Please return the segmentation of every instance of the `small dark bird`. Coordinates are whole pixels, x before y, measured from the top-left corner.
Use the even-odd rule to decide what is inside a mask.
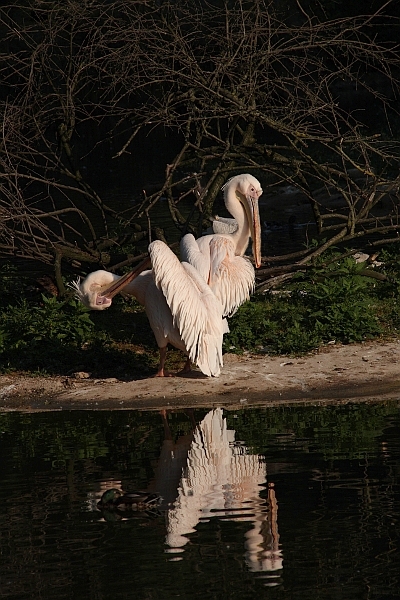
[[[161,495],[154,493],[150,493],[141,491],[137,491],[129,493],[124,493],[120,490],[116,488],[112,488],[105,491],[97,505],[100,510],[108,510],[112,509],[125,510],[140,510],[147,511],[158,506],[161,502]]]

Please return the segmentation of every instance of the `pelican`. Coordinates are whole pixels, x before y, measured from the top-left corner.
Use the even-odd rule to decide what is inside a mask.
[[[226,320],[222,316],[222,306],[211,290],[193,266],[185,262],[181,263],[175,254],[162,241],[154,241],[149,246],[149,258],[142,262],[136,270],[121,277],[102,270],[91,273],[82,281],[77,281],[72,284],[76,297],[92,310],[105,310],[112,304],[112,298],[119,292],[129,296],[134,296],[144,306],[159,349],[160,361],[156,376],[171,375],[165,371],[166,352],[168,343],[185,352],[189,357],[183,371],[190,370],[190,361],[194,362],[205,375],[218,377],[222,364],[222,343],[223,335],[227,330]],[[146,270],[151,264],[153,270]]]
[[[258,200],[262,193],[261,185],[255,177],[249,174],[242,174],[233,177],[227,181],[223,187],[225,206],[234,219],[217,218],[213,224],[214,234],[202,236],[196,240],[192,234],[185,235],[181,242],[181,259],[193,265],[221,302],[224,316],[231,316],[243,302],[249,299],[250,295],[254,288],[255,278],[254,268],[248,259],[243,257],[251,237],[253,255],[256,268],[261,266],[261,229],[258,204]]]

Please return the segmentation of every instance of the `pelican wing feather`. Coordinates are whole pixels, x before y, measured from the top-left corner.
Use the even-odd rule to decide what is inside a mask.
[[[255,274],[254,269],[249,260],[241,256],[235,256],[233,243],[224,236],[213,236],[210,242],[210,271],[209,284],[215,295],[219,298],[223,305],[223,315],[232,316],[241,304],[248,300],[254,288]]]
[[[209,253],[201,251],[198,244],[198,240],[196,240],[192,234],[186,234],[182,239],[180,245],[181,260],[192,265],[202,277],[205,282],[208,284],[210,268],[210,260]],[[205,236],[200,240],[208,239],[213,236]]]
[[[224,316],[232,316],[240,305],[249,299],[254,288],[255,276],[254,268],[247,258],[235,255],[235,248],[231,239],[225,235],[212,235],[200,237],[196,241],[192,234],[187,234],[181,241],[181,254],[182,260],[189,262],[210,286],[213,292],[221,302]]]
[[[187,263],[181,263],[175,254],[162,241],[155,241],[148,246],[152,264],[155,283],[163,293],[173,316],[173,324],[177,327],[190,359],[197,364],[203,373],[210,376],[218,376],[223,363],[222,356],[222,340],[226,326],[222,317],[222,305],[194,267]]]

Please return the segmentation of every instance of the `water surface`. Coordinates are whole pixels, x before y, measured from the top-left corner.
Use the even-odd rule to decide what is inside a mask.
[[[0,413],[0,548],[0,598],[59,598],[116,599],[221,598],[368,599],[400,599],[399,548],[400,402],[385,403],[322,407],[288,407],[223,411],[181,411],[164,416],[157,412],[121,411],[79,411],[30,414]],[[111,487],[125,491],[146,490],[162,493],[160,504],[138,510],[100,509],[96,506],[103,492]]]

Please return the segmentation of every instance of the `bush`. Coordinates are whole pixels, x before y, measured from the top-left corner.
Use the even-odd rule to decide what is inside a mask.
[[[396,248],[384,252],[384,266],[390,278],[384,282],[365,276],[365,265],[357,265],[352,258],[337,261],[332,253],[306,274],[299,275],[283,290],[276,294],[254,295],[229,321],[230,332],[224,338],[224,351],[242,352],[246,350],[274,354],[301,354],[333,340],[342,343],[356,342],[386,334],[397,335],[400,328],[399,294],[400,265]],[[112,315],[107,311],[92,314],[76,300],[62,300],[31,292],[28,283],[19,278],[14,286],[15,276],[10,267],[2,270],[0,280],[0,357],[3,369],[18,369],[51,373],[67,373],[74,370],[87,370],[101,377],[119,374],[145,374],[154,367],[158,358],[157,349],[144,310],[134,301],[116,300],[112,308]]]
[[[17,305],[7,307],[0,312],[0,356],[3,369],[12,369],[16,368],[37,371],[54,372],[71,365],[78,359],[80,348],[94,338],[95,334],[94,325],[89,316],[89,311],[78,302],[65,300],[61,301],[54,297],[47,297],[42,295],[40,305],[29,303],[26,298],[22,298]]]
[[[144,353],[133,346],[132,338],[145,339],[147,344],[153,341],[153,336],[149,334],[149,325],[142,310],[132,318],[128,311],[138,311],[137,306],[118,299],[112,309],[112,314],[92,313],[79,302],[71,299],[62,300],[33,291],[29,281],[21,278],[14,287],[12,270],[6,270],[4,279],[0,279],[0,296],[7,297],[8,304],[0,305],[0,367],[3,371],[18,370],[36,372],[43,374],[65,374],[79,370],[89,371],[99,377],[124,376],[134,373],[142,375],[148,373],[157,360],[152,354],[152,348]]]
[[[225,337],[224,350],[240,352],[245,349],[256,351],[262,349],[271,353],[296,354],[312,350],[320,345],[333,340],[343,343],[357,342],[381,335],[385,330],[380,318],[384,313],[390,322],[386,324],[387,330],[395,328],[396,312],[392,309],[392,319],[387,308],[387,298],[383,301],[378,299],[376,285],[393,293],[393,285],[382,283],[361,274],[366,265],[358,265],[351,257],[322,270],[317,268],[307,274],[298,276],[295,282],[290,285],[289,289],[277,295],[254,296],[250,302],[242,306],[230,321],[231,332]]]
[[[40,306],[30,306],[25,298],[17,305],[8,307],[0,316],[0,326],[8,341],[7,346],[9,350],[21,349],[28,346],[33,346],[40,342],[57,342],[78,347],[93,335],[94,325],[89,316],[89,311],[81,304],[76,301],[60,301],[56,298],[42,295],[42,302]]]

